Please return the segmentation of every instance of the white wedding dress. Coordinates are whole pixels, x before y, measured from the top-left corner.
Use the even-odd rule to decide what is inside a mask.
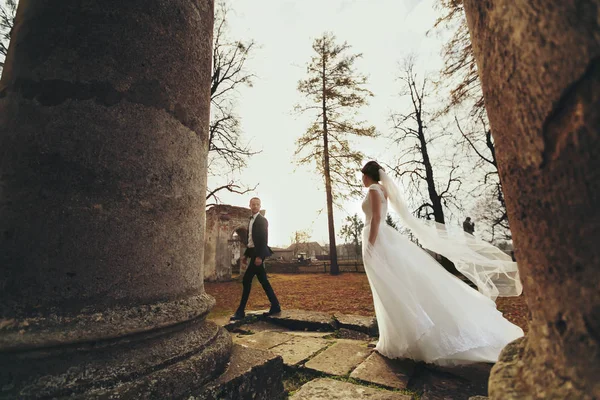
[[[505,319],[497,309],[494,301],[475,290],[447,271],[425,251],[385,223],[388,203],[381,185],[373,184],[368,188],[375,191],[381,202],[381,221],[375,244],[371,247],[368,243],[372,210],[368,194],[362,205],[366,218],[363,233],[363,256],[365,268],[371,287],[380,336],[376,349],[381,354],[389,358],[407,358],[443,365],[451,365],[474,362],[496,362],[502,347],[523,335],[522,329]]]

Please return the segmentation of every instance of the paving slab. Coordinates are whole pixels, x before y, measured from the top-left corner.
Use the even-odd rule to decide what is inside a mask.
[[[381,356],[378,352],[373,352],[370,356],[353,371],[350,377],[359,380],[397,389],[405,389],[411,376],[414,371],[415,363],[410,360],[391,360]]]
[[[302,331],[306,330],[311,331],[335,331],[337,328],[337,322],[333,319],[331,315],[327,313],[299,310],[284,310],[277,314],[266,317],[267,321],[272,322],[290,329]]]
[[[323,338],[301,337],[296,336],[291,340],[270,349],[270,351],[277,355],[280,355],[283,359],[284,364],[291,366],[295,366],[308,359],[321,350],[328,346],[332,342]]]
[[[234,321],[230,320],[231,315],[215,317],[207,318],[220,326],[222,326],[230,332],[247,324],[253,323],[262,318],[263,311],[255,311],[247,313],[243,319]]]
[[[213,383],[190,396],[188,400],[201,399],[236,400],[251,395],[253,399],[276,400],[283,400],[285,396],[282,380],[283,376],[283,364],[280,357],[266,351],[234,345],[232,351],[229,364],[225,372]]]
[[[266,321],[258,321],[253,323],[241,326],[239,329],[247,331],[255,332],[255,333],[267,331],[278,332],[287,332],[288,329],[279,325],[273,324]]]
[[[303,337],[307,337],[322,338],[331,335],[331,332],[321,332],[301,331],[291,331],[287,330],[286,333],[293,336]]]
[[[351,372],[354,368],[365,360],[372,351],[366,347],[365,342],[356,342],[347,340],[338,342],[316,356],[305,364],[305,367],[321,372],[333,375],[344,376]]]
[[[365,333],[371,335],[376,335],[378,334],[376,317],[372,316],[370,317],[355,315],[340,314],[336,313],[335,318],[338,322],[339,328],[342,328]]]
[[[336,331],[336,336],[343,339],[359,340],[367,342],[371,340],[372,336],[366,333],[360,331],[348,329],[346,328],[341,328]]]
[[[263,310],[258,310],[248,311],[244,314],[246,314],[246,318],[251,317],[261,317],[270,310],[268,309],[261,309]]]
[[[371,388],[350,383],[329,379],[317,379],[307,383],[300,388],[295,394],[290,397],[290,400],[360,400],[364,399],[373,400],[411,400],[411,396],[405,395],[401,393]]]
[[[461,367],[441,367],[420,362],[416,364],[414,373],[411,377],[408,388],[422,394],[421,400],[444,400],[448,399],[459,400],[466,400],[474,396],[487,396],[489,365],[485,365],[484,363],[469,365]]]
[[[258,349],[267,350],[272,348],[276,346],[289,341],[293,339],[293,337],[284,333],[278,332],[272,332],[264,331],[266,332],[261,332],[251,335],[243,335],[246,336],[236,339],[236,343],[242,345]]]
[[[243,343],[238,343],[248,338],[249,335],[241,333],[231,333],[231,336],[234,343],[242,345],[246,347],[248,347],[247,345],[242,342]]]
[[[451,374],[472,382],[481,381],[488,381],[491,370],[494,364],[480,362],[482,363],[476,363],[453,366],[448,366],[444,367],[430,364],[427,364],[427,368],[440,371],[446,373]]]

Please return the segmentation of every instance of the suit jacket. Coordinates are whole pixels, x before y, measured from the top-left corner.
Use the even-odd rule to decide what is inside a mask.
[[[272,255],[273,253],[268,244],[268,220],[259,213],[256,218],[253,224],[252,231],[252,237],[254,245],[254,254],[250,253],[251,249],[247,248],[244,254],[246,257],[250,257],[253,255],[262,258],[263,260]]]

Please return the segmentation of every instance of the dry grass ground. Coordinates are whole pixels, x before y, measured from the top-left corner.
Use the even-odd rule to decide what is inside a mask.
[[[368,316],[374,314],[371,292],[366,275],[361,273],[345,273],[337,276],[333,276],[326,274],[269,274],[269,279],[281,303],[282,308],[353,314]],[[238,305],[242,290],[242,283],[235,280],[230,282],[216,283],[206,282],[205,287],[206,292],[215,297],[217,304],[211,314],[218,316],[233,314]],[[501,298],[497,300],[498,309],[512,322],[527,330],[528,311],[524,298],[521,296],[517,298]],[[267,309],[270,304],[257,280],[255,278],[248,305],[247,310]]]

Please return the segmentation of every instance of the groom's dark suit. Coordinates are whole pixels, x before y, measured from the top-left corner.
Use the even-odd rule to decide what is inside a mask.
[[[277,298],[268,280],[265,268],[264,260],[273,254],[271,250],[268,246],[268,221],[258,212],[253,222],[251,231],[253,246],[246,249],[244,256],[249,259],[249,263],[243,278],[243,292],[239,307],[235,314],[238,316],[243,316],[244,312],[250,293],[253,278],[256,275],[264,290],[271,304],[271,311],[277,311],[281,309]],[[261,258],[263,262],[259,265],[254,265],[257,257]],[[252,242],[247,244],[251,246]],[[250,222],[253,220],[251,216]]]

